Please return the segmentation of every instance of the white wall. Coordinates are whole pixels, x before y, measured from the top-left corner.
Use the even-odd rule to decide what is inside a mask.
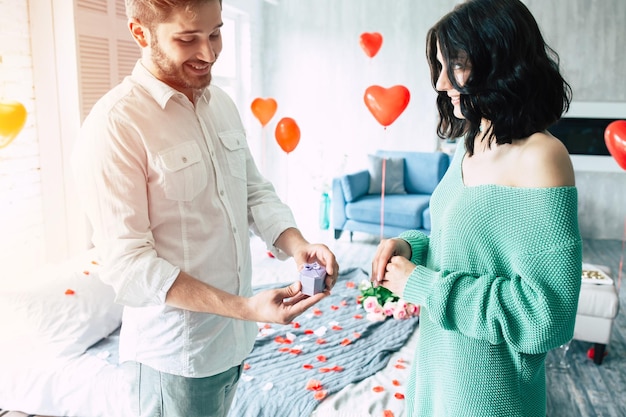
[[[26,1],[0,0],[0,100],[15,100],[21,102],[26,108],[28,113],[26,123],[23,129],[10,145],[0,150],[0,285],[7,280],[19,280],[23,272],[44,261],[45,257],[41,178],[40,173],[40,153],[38,131],[36,122],[37,116],[34,99],[32,58],[31,57],[28,6]]]
[[[275,183],[283,196],[287,196],[303,223],[317,220],[317,188],[335,174],[366,167],[366,155],[379,148],[409,150],[435,150],[438,144],[435,133],[437,114],[425,54],[425,38],[427,30],[459,1],[455,0],[424,1],[408,0],[381,1],[377,0],[278,0],[274,4],[264,3],[264,52],[256,70],[263,74],[262,94],[276,98],[279,105],[278,116],[270,123],[267,153],[271,168],[267,174]],[[623,46],[626,39],[626,2],[622,0],[525,0],[536,18],[548,43],[560,54],[562,69],[573,89],[575,102],[626,102],[626,79],[623,75],[626,62]],[[411,101],[405,111],[386,131],[376,122],[363,103],[364,88],[373,84],[389,87],[400,83],[410,89]],[[284,116],[292,116],[302,129],[301,144],[287,158],[272,139],[275,121]],[[366,57],[359,45],[360,33],[378,31],[384,37],[381,51],[372,59]],[[621,203],[606,214],[588,210],[594,205],[584,204],[584,218],[602,218],[612,224],[623,224],[626,194]],[[612,233],[597,233],[595,227],[585,229],[586,237],[621,238],[621,227]],[[601,173],[581,177],[582,188],[587,189],[595,182],[601,182],[606,178]],[[613,166],[611,156],[602,160]],[[592,197],[581,193],[581,199]],[[257,140],[253,133],[249,139]]]

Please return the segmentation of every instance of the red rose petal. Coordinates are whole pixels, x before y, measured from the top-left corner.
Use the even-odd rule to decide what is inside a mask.
[[[305,387],[305,389],[309,390],[318,391],[322,389],[322,385],[321,381],[314,379],[310,379],[307,383]]]
[[[332,325],[332,330],[339,331],[344,329],[341,326],[335,325],[333,327]]]
[[[352,343],[350,339],[344,338],[346,339],[343,339],[340,343],[340,345],[345,346],[346,346]]]
[[[361,334],[357,332],[353,332],[353,335],[355,339],[357,339],[361,337]]]
[[[395,417],[393,412],[390,410],[384,410],[383,415],[383,417]]]
[[[399,386],[402,384],[399,381],[394,379],[392,382],[393,385],[395,386]]]
[[[327,373],[331,371],[332,369],[327,367],[323,367],[319,369],[319,372],[322,373]]]
[[[91,273],[87,270],[84,270],[83,273],[84,275],[88,275]]]
[[[334,366],[332,369],[333,371],[337,372],[341,372],[345,369],[342,367],[338,366]]]
[[[289,353],[297,355],[302,353],[302,350],[300,349],[291,349],[290,348]]]
[[[343,300],[340,302],[341,306],[345,306],[344,307],[348,305],[347,301]]]
[[[363,315],[359,314],[357,314],[353,316],[353,318],[358,319],[362,319],[363,317]]]
[[[325,398],[327,394],[327,391],[325,390],[319,390],[321,391],[316,391],[314,394],[314,398],[317,400],[321,400]]]
[[[316,340],[316,344],[321,345],[326,343],[326,340],[321,338],[319,338]]]
[[[384,387],[380,386],[374,386],[372,389],[374,392],[379,393],[384,391]]]
[[[335,310],[335,311],[339,309],[339,307],[335,305],[331,305],[331,310]]]
[[[279,348],[278,351],[281,352],[289,352],[290,350],[290,349],[286,347],[281,347],[283,348]]]
[[[247,363],[245,363],[243,367],[244,370],[248,370],[252,367]]]
[[[263,328],[266,329],[271,329],[271,325],[269,323],[265,323],[267,324],[264,324]]]
[[[401,393],[397,392],[399,393],[395,393],[394,396],[396,399],[403,400],[405,397],[405,395]]]
[[[65,291],[65,295],[74,295],[75,293],[75,291],[71,289],[68,289]]]
[[[300,324],[297,322],[293,322],[292,325],[294,328],[300,328]]]
[[[355,288],[355,283],[351,281],[347,281],[349,282],[346,282],[346,287],[349,288]]]
[[[309,370],[314,368],[313,365],[309,364],[304,364],[303,367],[304,369],[308,369]]]
[[[324,313],[322,311],[317,308],[314,308],[313,310],[313,314],[316,316],[320,316]]]
[[[322,362],[326,362],[327,361],[327,357],[324,355],[319,355],[316,357],[318,361]]]
[[[405,366],[400,364],[396,364],[395,367],[395,368],[400,369],[406,369],[406,367]]]

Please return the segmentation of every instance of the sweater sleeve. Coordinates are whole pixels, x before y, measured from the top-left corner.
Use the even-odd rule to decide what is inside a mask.
[[[403,232],[399,236],[399,238],[405,240],[411,247],[412,253],[410,261],[416,265],[420,265],[424,264],[428,250],[429,239],[427,235],[422,232],[415,230],[411,230]]]
[[[556,347],[572,339],[581,281],[582,249],[580,240],[574,240],[535,254],[522,254],[512,257],[512,272],[508,277],[470,274],[462,271],[435,271],[419,264],[409,278],[403,296],[410,302],[424,306],[428,312],[430,320],[446,330],[458,331],[468,337],[485,340],[493,344],[508,343],[518,351],[531,354],[543,352]]]

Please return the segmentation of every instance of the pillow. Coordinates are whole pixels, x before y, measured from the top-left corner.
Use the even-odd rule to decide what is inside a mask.
[[[123,306],[114,303],[115,294],[111,286],[103,283],[99,278],[99,266],[92,250],[86,256],[66,262],[62,265],[44,268],[36,272],[24,288],[5,289],[4,284],[0,292],[0,351],[7,351],[15,356],[51,359],[70,358],[81,355],[87,348],[113,332],[121,323]]]
[[[382,190],[382,176],[383,160],[386,160],[385,165],[385,194],[405,194],[407,193],[404,186],[404,158],[385,158],[375,155],[368,155],[370,179],[368,194],[381,194]]]

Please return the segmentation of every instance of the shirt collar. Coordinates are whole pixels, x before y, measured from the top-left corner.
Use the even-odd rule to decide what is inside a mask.
[[[174,96],[179,96],[183,97],[185,95],[158,79],[138,60],[132,72],[132,78],[136,80],[154,99],[158,103],[161,108],[165,108],[168,101]],[[209,88],[205,88],[197,92],[199,93],[195,97],[196,102],[200,99],[202,99],[208,104],[210,97],[210,93]]]

